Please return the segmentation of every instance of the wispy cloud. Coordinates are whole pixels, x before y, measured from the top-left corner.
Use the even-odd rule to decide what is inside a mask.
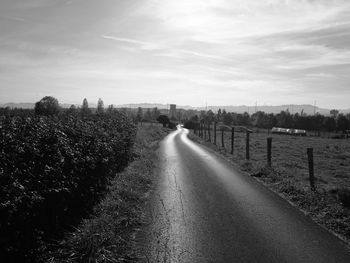
[[[313,78],[332,78],[336,77],[332,74],[320,72],[318,73],[313,73],[305,74],[306,77]]]
[[[135,45],[142,49],[147,50],[155,50],[160,49],[160,46],[157,44],[144,41],[137,40],[133,39],[123,38],[113,36],[103,35],[102,34],[102,38],[109,40],[111,40],[124,43]]]
[[[166,0],[121,1],[105,0],[98,2],[94,0],[74,1],[39,0],[21,1],[4,0],[0,4],[0,22],[1,70],[7,74],[0,75],[1,87],[18,87],[17,96],[21,96],[20,87],[31,83],[43,91],[51,83],[60,95],[58,86],[66,87],[66,91],[61,97],[66,99],[69,89],[79,90],[74,96],[80,96],[84,91],[90,96],[103,97],[99,92],[108,91],[110,103],[120,103],[151,99],[153,101],[183,103],[197,105],[206,98],[211,98],[210,104],[248,104],[255,100],[276,103],[303,103],[317,99],[320,105],[334,107],[338,104],[347,107],[350,94],[348,87],[350,80],[349,72],[350,50],[350,2],[346,0],[268,0],[209,0]],[[27,23],[27,21],[40,21],[37,23]],[[73,88],[80,85],[85,88]],[[119,96],[122,89],[124,96]],[[18,69],[17,74],[12,69]]]
[[[135,39],[124,38],[112,36],[104,35],[102,35],[102,38],[128,44],[134,45],[143,50],[157,51],[161,51],[159,53],[155,53],[153,54],[157,56],[172,57],[182,58],[189,57],[197,57],[210,59],[221,60],[226,60],[226,61],[230,59],[228,59],[224,57],[206,53],[202,53],[195,51],[187,49],[180,49],[171,47],[171,45],[167,46],[168,45],[137,40]]]
[[[15,21],[24,22],[31,22],[23,18],[19,17],[14,17],[10,16],[0,15],[0,20],[1,18],[4,19]]]

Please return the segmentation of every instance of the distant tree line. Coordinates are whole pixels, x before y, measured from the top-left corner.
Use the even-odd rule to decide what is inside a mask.
[[[219,109],[217,114],[210,110],[208,111],[201,111],[200,114],[192,116],[185,122],[187,127],[193,127],[200,123],[211,124],[215,122],[219,122],[230,126],[234,125],[270,129],[273,127],[301,129],[312,131],[337,132],[345,132],[346,130],[350,130],[350,114],[345,115],[340,113],[336,110],[330,110],[330,116],[326,116],[318,114],[312,115],[306,115],[304,112],[292,114],[287,110],[276,114],[270,113],[266,113],[262,111],[258,111],[250,115],[246,112],[242,114],[238,113],[229,112]]]
[[[185,110],[177,111],[177,115],[176,120],[170,120],[167,115],[161,114],[160,110],[156,107],[146,109],[140,107],[134,110],[130,109],[118,109],[123,112],[136,123],[141,122],[153,122],[157,121],[161,123],[165,126],[169,123],[181,122],[186,123],[186,127],[193,127],[201,123],[211,124],[215,122],[219,122],[228,125],[237,125],[260,128],[270,129],[274,127],[301,129],[312,131],[337,132],[344,132],[350,129],[350,114],[341,114],[337,109],[332,109],[329,116],[325,116],[320,114],[308,115],[303,112],[292,114],[288,110],[282,111],[278,114],[266,113],[262,111],[258,111],[252,114],[246,113],[240,113],[228,112],[224,109],[220,109],[215,113],[211,110],[205,111]],[[95,109],[90,108],[87,99],[84,99],[82,105],[78,107],[74,105],[67,109],[60,108],[56,99],[48,96],[36,103],[34,113],[32,110],[20,109],[0,108],[0,116],[12,115],[19,116],[24,116],[43,115],[49,116],[54,115],[70,114],[88,117],[91,114],[107,114],[117,110],[111,104],[105,109],[102,99],[99,99]]]

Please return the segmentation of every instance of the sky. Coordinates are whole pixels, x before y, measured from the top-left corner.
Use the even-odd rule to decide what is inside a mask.
[[[47,95],[54,96],[62,103],[81,103],[85,97],[91,104],[102,98],[105,104],[156,103],[199,106],[210,105],[254,105],[315,104],[320,107],[341,109],[350,108],[350,1],[345,0],[130,0],[0,0],[0,103],[13,102],[35,102]]]

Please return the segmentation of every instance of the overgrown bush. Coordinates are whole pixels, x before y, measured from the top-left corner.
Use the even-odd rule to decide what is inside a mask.
[[[184,123],[184,128],[191,129],[198,129],[199,127],[199,123],[191,120],[189,120]]]
[[[176,124],[173,122],[169,122],[168,124],[168,128],[171,129],[176,129]]]
[[[136,129],[134,125],[123,113],[115,112],[113,114],[91,115],[83,119],[75,116],[45,117],[6,117],[0,120],[0,247],[0,258],[6,262],[37,262],[40,253],[52,239],[60,238],[65,229],[79,221],[82,215],[86,215],[99,198],[106,186],[108,179],[126,166],[131,155],[131,147],[134,141]]]

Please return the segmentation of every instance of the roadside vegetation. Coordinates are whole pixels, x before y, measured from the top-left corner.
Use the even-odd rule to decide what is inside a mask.
[[[65,230],[69,229],[80,221],[81,217],[88,214],[103,194],[106,188],[108,180],[117,172],[121,171],[128,163],[131,156],[131,148],[134,143],[136,131],[136,127],[122,112],[107,114],[82,116],[69,114],[47,116],[43,115],[36,115],[32,117],[2,117],[0,125],[1,129],[0,138],[0,210],[1,214],[0,229],[0,257],[7,262],[38,262],[40,254],[44,252],[51,240],[60,238]]]
[[[80,108],[73,106],[68,109],[60,108],[57,99],[48,96],[36,103],[34,110],[8,109],[0,109],[0,259],[6,262],[41,262],[53,251],[66,232],[74,231],[83,218],[89,217],[94,208],[109,191],[118,192],[117,199],[137,200],[136,188],[148,183],[147,179],[147,160],[141,160],[139,165],[144,167],[128,168],[127,176],[121,173],[132,159],[145,157],[144,150],[149,141],[165,134],[155,126],[140,135],[140,130],[136,141],[137,125],[134,118],[122,110],[116,110],[112,106],[105,110],[101,98],[96,109],[90,109],[86,98]],[[130,225],[135,218],[126,216],[137,210],[132,204],[108,202],[110,212],[116,211],[118,222],[124,226]],[[94,235],[87,237],[91,239],[90,247],[96,242]],[[143,136],[150,139],[139,140]],[[137,175],[141,171],[146,174]],[[124,178],[129,176],[130,180]]]
[[[48,262],[135,262],[139,258],[135,242],[135,237],[141,226],[144,220],[145,214],[145,205],[153,180],[153,170],[158,161],[158,157],[156,153],[159,141],[168,134],[169,129],[156,124],[143,123],[138,128],[135,144],[133,148],[133,160],[129,166],[122,172],[117,174],[110,182],[106,196],[94,209],[93,215],[89,218],[84,220],[75,231],[67,235],[65,239],[56,245],[53,253],[47,255]]]

